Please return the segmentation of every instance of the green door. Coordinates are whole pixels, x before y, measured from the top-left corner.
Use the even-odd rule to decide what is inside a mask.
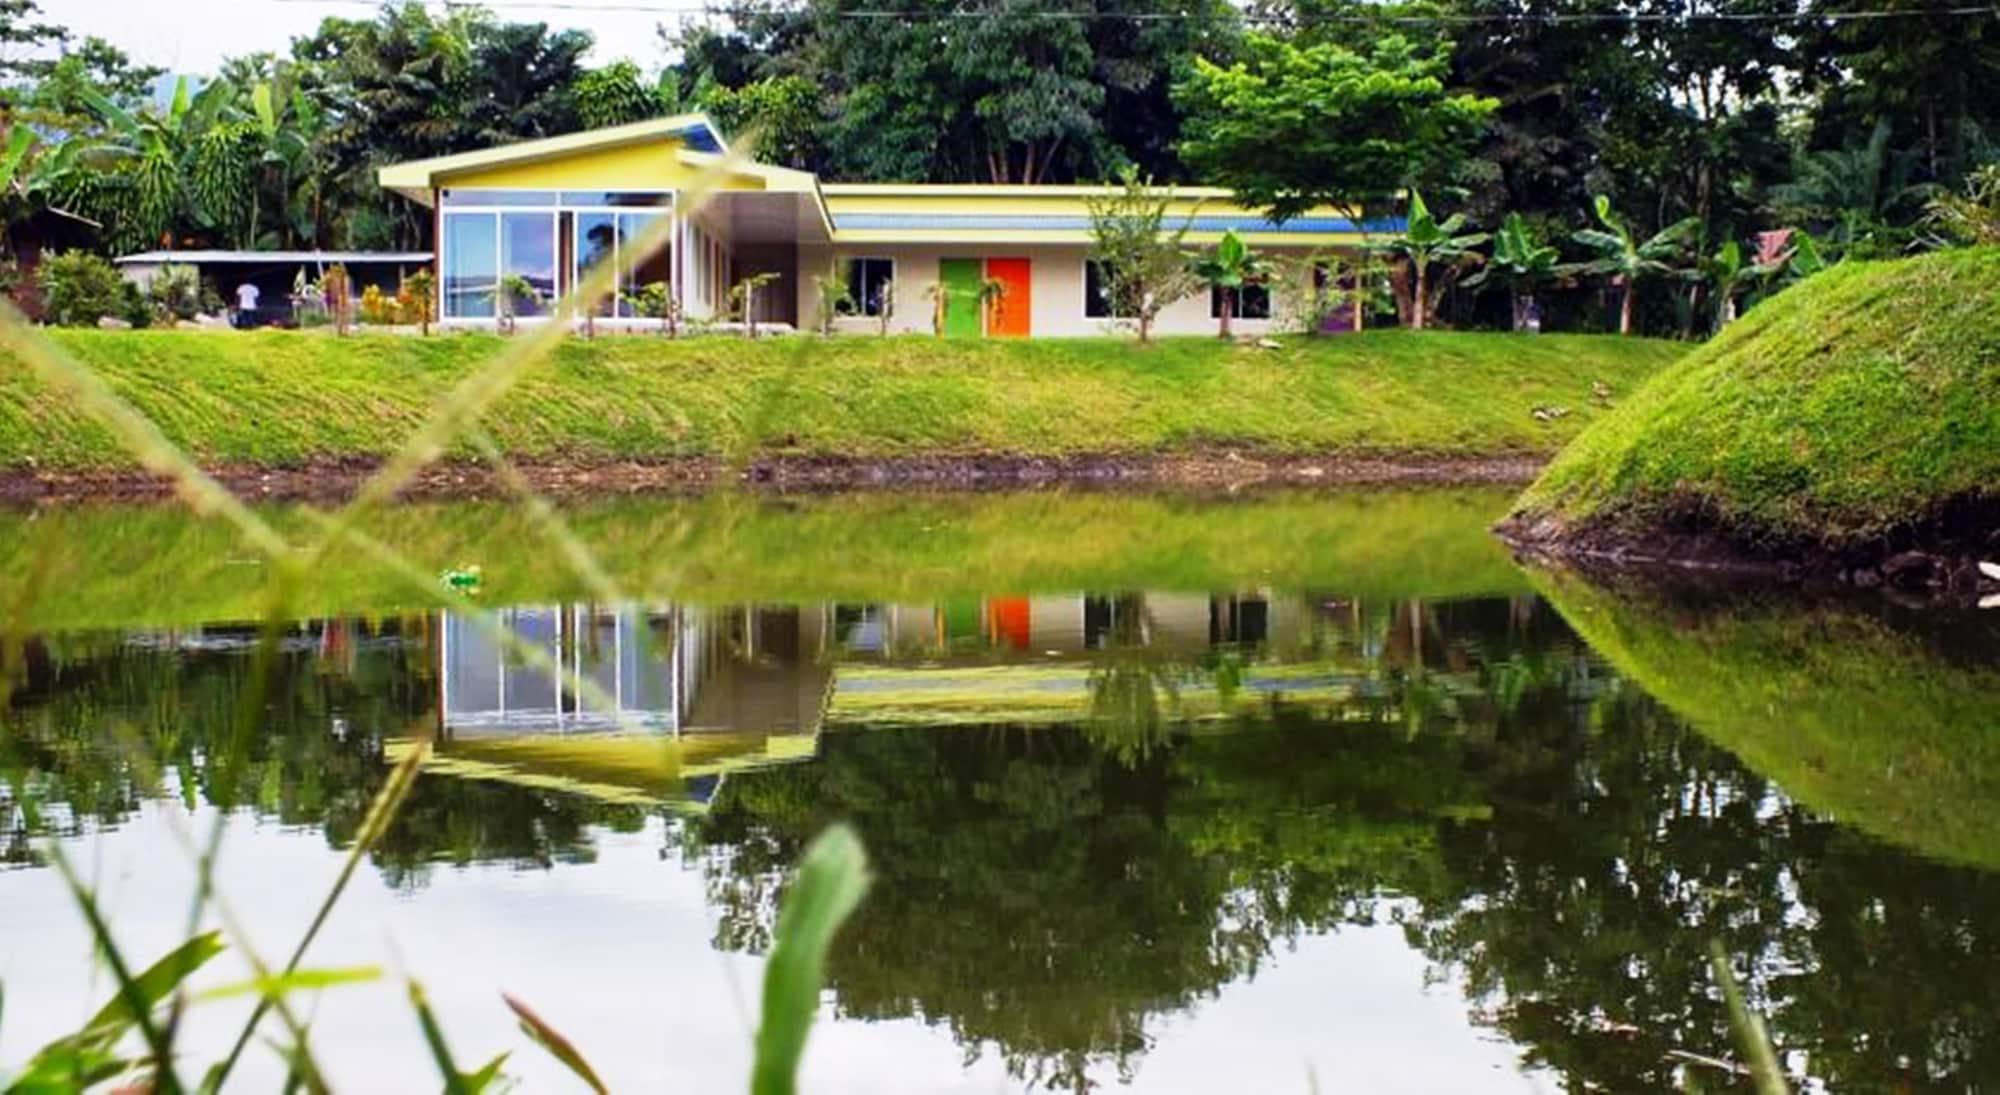
[[[982,282],[982,260],[970,258],[946,258],[940,260],[939,280],[945,295],[945,309],[943,332],[947,337],[979,337],[983,334],[982,311],[980,304],[980,290]]]

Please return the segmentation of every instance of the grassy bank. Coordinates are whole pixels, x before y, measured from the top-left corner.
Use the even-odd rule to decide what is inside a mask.
[[[1484,531],[1506,506],[1506,491],[1467,489],[1412,492],[1272,493],[1212,503],[1172,495],[1041,492],[1017,494],[841,495],[792,499],[724,494],[695,499],[615,498],[566,506],[565,520],[623,592],[637,599],[673,598],[702,602],[920,602],[962,596],[1088,591],[1229,591],[1279,585],[1370,599],[1514,594],[1526,587],[1502,545]],[[225,523],[195,517],[179,506],[82,506],[0,512],[0,599],[28,630],[64,630],[251,620],[263,614],[268,570]],[[532,519],[505,502],[465,502],[405,505],[371,518],[368,530],[428,574],[475,563],[483,569],[482,602],[498,605],[587,598],[589,594]],[[340,552],[315,570],[291,607],[298,615],[387,614],[428,609],[435,599],[360,552]],[[260,515],[297,542],[318,529],[290,507],[264,507]]]
[[[2000,663],[1945,652],[1924,637],[1859,606],[1747,596],[1696,605],[1637,588],[1611,590],[1570,575],[1534,572],[1530,578],[1596,652],[1707,736],[1813,810],[1941,860],[2000,869]],[[1956,649],[1992,651],[1995,624],[1977,613],[1955,618],[1930,615],[1924,622],[1926,632],[1958,631]]]
[[[2000,248],[1939,253],[1900,262],[1843,264],[1757,308],[1711,343],[1655,377],[1613,413],[1582,432],[1523,497],[1518,516],[1558,534],[1586,529],[1637,531],[1692,521],[1745,542],[1791,541],[1842,547],[1932,519],[1949,503],[1994,498],[2000,466]]]
[[[1591,389],[1599,381],[1621,395],[1683,352],[1678,344],[1605,337],[1385,332],[1292,342],[1275,351],[1191,337],[1143,347],[1112,340],[944,341],[915,337],[777,340],[616,338],[569,342],[495,407],[486,424],[503,449],[522,457],[609,460],[790,454],[888,457],[920,455],[1146,453],[1234,443],[1279,452],[1486,454],[1553,451],[1599,414]],[[185,449],[209,464],[280,464],[384,454],[413,432],[436,397],[503,347],[497,335],[331,337],[323,333],[63,331],[51,337],[101,375]],[[130,466],[110,435],[49,393],[17,363],[0,360],[0,469],[82,470]],[[1543,423],[1532,412],[1541,405],[1571,413]]]

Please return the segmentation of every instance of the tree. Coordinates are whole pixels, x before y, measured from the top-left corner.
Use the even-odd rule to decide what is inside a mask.
[[[1687,235],[1699,225],[1696,217],[1685,218],[1642,240],[1637,239],[1623,220],[1613,211],[1608,197],[1599,194],[1594,201],[1593,211],[1604,230],[1582,230],[1574,234],[1575,241],[1598,252],[1598,258],[1574,267],[1584,273],[1610,275],[1611,284],[1621,289],[1619,331],[1628,336],[1632,330],[1637,286],[1642,280],[1679,273],[1678,262],[1684,257]]]
[[[1247,246],[1233,229],[1228,230],[1210,253],[1196,261],[1192,270],[1202,282],[1220,294],[1219,338],[1231,338],[1231,321],[1244,287],[1267,281],[1272,271],[1270,263]]]
[[[620,61],[579,74],[569,92],[575,107],[578,123],[585,128],[600,128],[643,120],[661,113],[663,105],[656,90],[645,85],[637,66],[629,61]]]
[[[1087,200],[1092,236],[1090,259],[1098,263],[1113,305],[1113,316],[1134,318],[1140,343],[1148,342],[1154,320],[1163,308],[1195,291],[1199,283],[1189,267],[1183,241],[1189,226],[1185,223],[1173,229],[1166,228],[1166,214],[1172,199],[1171,191],[1157,189],[1134,168],[1128,168],[1120,175],[1117,188],[1112,194]]]
[[[1406,228],[1401,234],[1376,245],[1379,250],[1399,257],[1404,267],[1399,276],[1407,286],[1399,296],[1406,295],[1405,321],[1412,329],[1423,330],[1452,274],[1458,269],[1483,261],[1474,249],[1488,241],[1487,233],[1464,233],[1468,221],[1462,213],[1455,213],[1440,222],[1433,216],[1419,193],[1412,190]],[[1429,276],[1433,267],[1441,268],[1441,275],[1435,281]]]
[[[1933,240],[1943,245],[1970,246],[2000,244],[2000,164],[1992,164],[1975,171],[1969,176],[1962,193],[1945,192],[1933,197],[1927,205],[1924,223],[1930,229]]]
[[[1558,248],[1543,243],[1520,214],[1511,212],[1493,237],[1493,252],[1486,264],[1463,283],[1467,288],[1474,288],[1496,283],[1505,288],[1510,298],[1513,330],[1518,331],[1531,330],[1530,320],[1536,313],[1535,292],[1538,287],[1557,277],[1560,255]]]
[[[731,135],[753,130],[758,134],[757,157],[761,160],[807,170],[823,156],[823,136],[826,120],[821,112],[821,92],[808,80],[795,74],[761,80],[734,90],[711,85],[702,91],[698,105],[709,113],[722,128]]]
[[[1493,100],[1449,92],[1442,81],[1448,65],[1397,34],[1378,39],[1366,53],[1332,43],[1302,45],[1261,33],[1245,38],[1246,60],[1225,67],[1198,57],[1177,95],[1187,118],[1180,154],[1203,177],[1234,188],[1243,200],[1284,221],[1322,203],[1354,207],[1387,202],[1400,185],[1417,185],[1438,178],[1466,154],[1496,104]]]

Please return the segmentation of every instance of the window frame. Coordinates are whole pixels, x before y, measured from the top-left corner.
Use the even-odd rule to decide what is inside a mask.
[[[1124,322],[1135,321],[1140,318],[1137,313],[1122,315],[1116,314],[1116,302],[1109,293],[1101,291],[1104,277],[1101,272],[1095,276],[1100,288],[1099,292],[1093,292],[1092,281],[1092,268],[1101,270],[1104,265],[1102,261],[1086,257],[1083,261],[1081,282],[1083,295],[1082,310],[1084,319],[1111,322]],[[1104,313],[1092,314],[1092,303],[1100,297],[1104,299]]]
[[[1238,290],[1235,310],[1232,314],[1232,320],[1266,321],[1272,318],[1274,301],[1269,279],[1262,279],[1247,283]],[[1223,286],[1210,286],[1210,319],[1217,320],[1221,319],[1221,305]],[[1248,306],[1249,294],[1253,289],[1261,294],[1263,305],[1261,314],[1252,315]]]
[[[867,296],[867,264],[887,264],[887,275],[881,284],[888,285],[892,300],[895,290],[897,271],[897,261],[894,257],[875,255],[848,256],[845,261],[844,281],[850,292],[849,298],[856,310],[850,314],[857,318],[880,319],[883,313],[879,302],[871,308]]]
[[[668,262],[669,280],[678,299],[681,295],[680,279],[673,276],[682,236],[678,190],[577,191],[542,188],[464,187],[456,190],[490,199],[477,204],[453,202],[452,188],[442,188],[438,200],[439,238],[436,242],[440,323],[481,326],[494,324],[496,315],[450,315],[446,314],[445,225],[453,219],[488,218],[494,238],[496,274],[486,288],[496,292],[499,278],[506,276],[504,217],[547,214],[553,219],[557,251],[557,296],[542,303],[543,315],[519,314],[519,322],[539,322],[551,317],[584,276],[581,220],[585,215],[601,214],[611,218],[614,238],[610,261],[620,263],[623,239],[619,231],[625,217],[669,216],[677,219],[662,250]],[[601,323],[643,323],[656,321],[620,314],[624,309],[613,291],[594,318]],[[611,196],[623,195],[639,200],[592,205],[579,204],[564,199],[587,194]],[[567,224],[571,251],[566,263],[561,255]],[[506,201],[507,194],[536,198],[533,202]]]

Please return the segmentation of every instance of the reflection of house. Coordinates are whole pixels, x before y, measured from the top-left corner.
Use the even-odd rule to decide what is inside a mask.
[[[440,736],[425,770],[433,774],[493,780],[582,794],[614,802],[703,801],[728,771],[811,756],[829,691],[830,671],[822,656],[826,611],[795,607],[701,608],[573,605],[506,608],[493,614],[532,654],[496,640],[473,617],[443,612],[439,625]]]
[[[715,319],[733,311],[730,288],[755,274],[775,279],[755,297],[758,322],[814,327],[821,301],[815,281],[830,273],[846,282],[841,323],[966,336],[1102,334],[1132,309],[1114,299],[1090,253],[1091,202],[1110,193],[1107,187],[1055,185],[823,184],[811,173],[751,162],[729,162],[723,137],[707,117],[690,114],[386,166],[379,173],[380,184],[437,211],[440,312],[447,323],[493,323],[501,280],[520,277],[537,288],[537,299],[517,302],[519,315],[542,315],[601,261],[631,270],[599,307],[606,325],[648,322],[634,310],[632,293],[659,283],[690,319]],[[1232,230],[1257,248],[1302,258],[1363,247],[1366,231],[1394,231],[1400,222],[1358,223],[1347,210],[1323,205],[1279,223],[1220,189],[1176,189],[1166,215],[1192,245],[1210,245]],[[1303,262],[1295,283],[1246,288],[1235,311],[1245,332],[1265,331],[1286,294],[1324,292],[1325,271],[1307,275]],[[1211,331],[1222,304],[1219,295],[1199,294],[1166,306],[1156,324],[1161,333]],[[665,248],[640,255],[634,243],[654,217],[671,218]],[[699,211],[681,208],[697,185],[708,192]]]
[[[536,658],[496,641],[474,618],[446,612],[441,619],[441,718],[446,733],[630,730],[743,732],[810,735],[816,728],[829,674],[820,658],[825,612],[788,606],[720,609],[571,606],[506,608],[495,614],[519,644],[542,655]]]

